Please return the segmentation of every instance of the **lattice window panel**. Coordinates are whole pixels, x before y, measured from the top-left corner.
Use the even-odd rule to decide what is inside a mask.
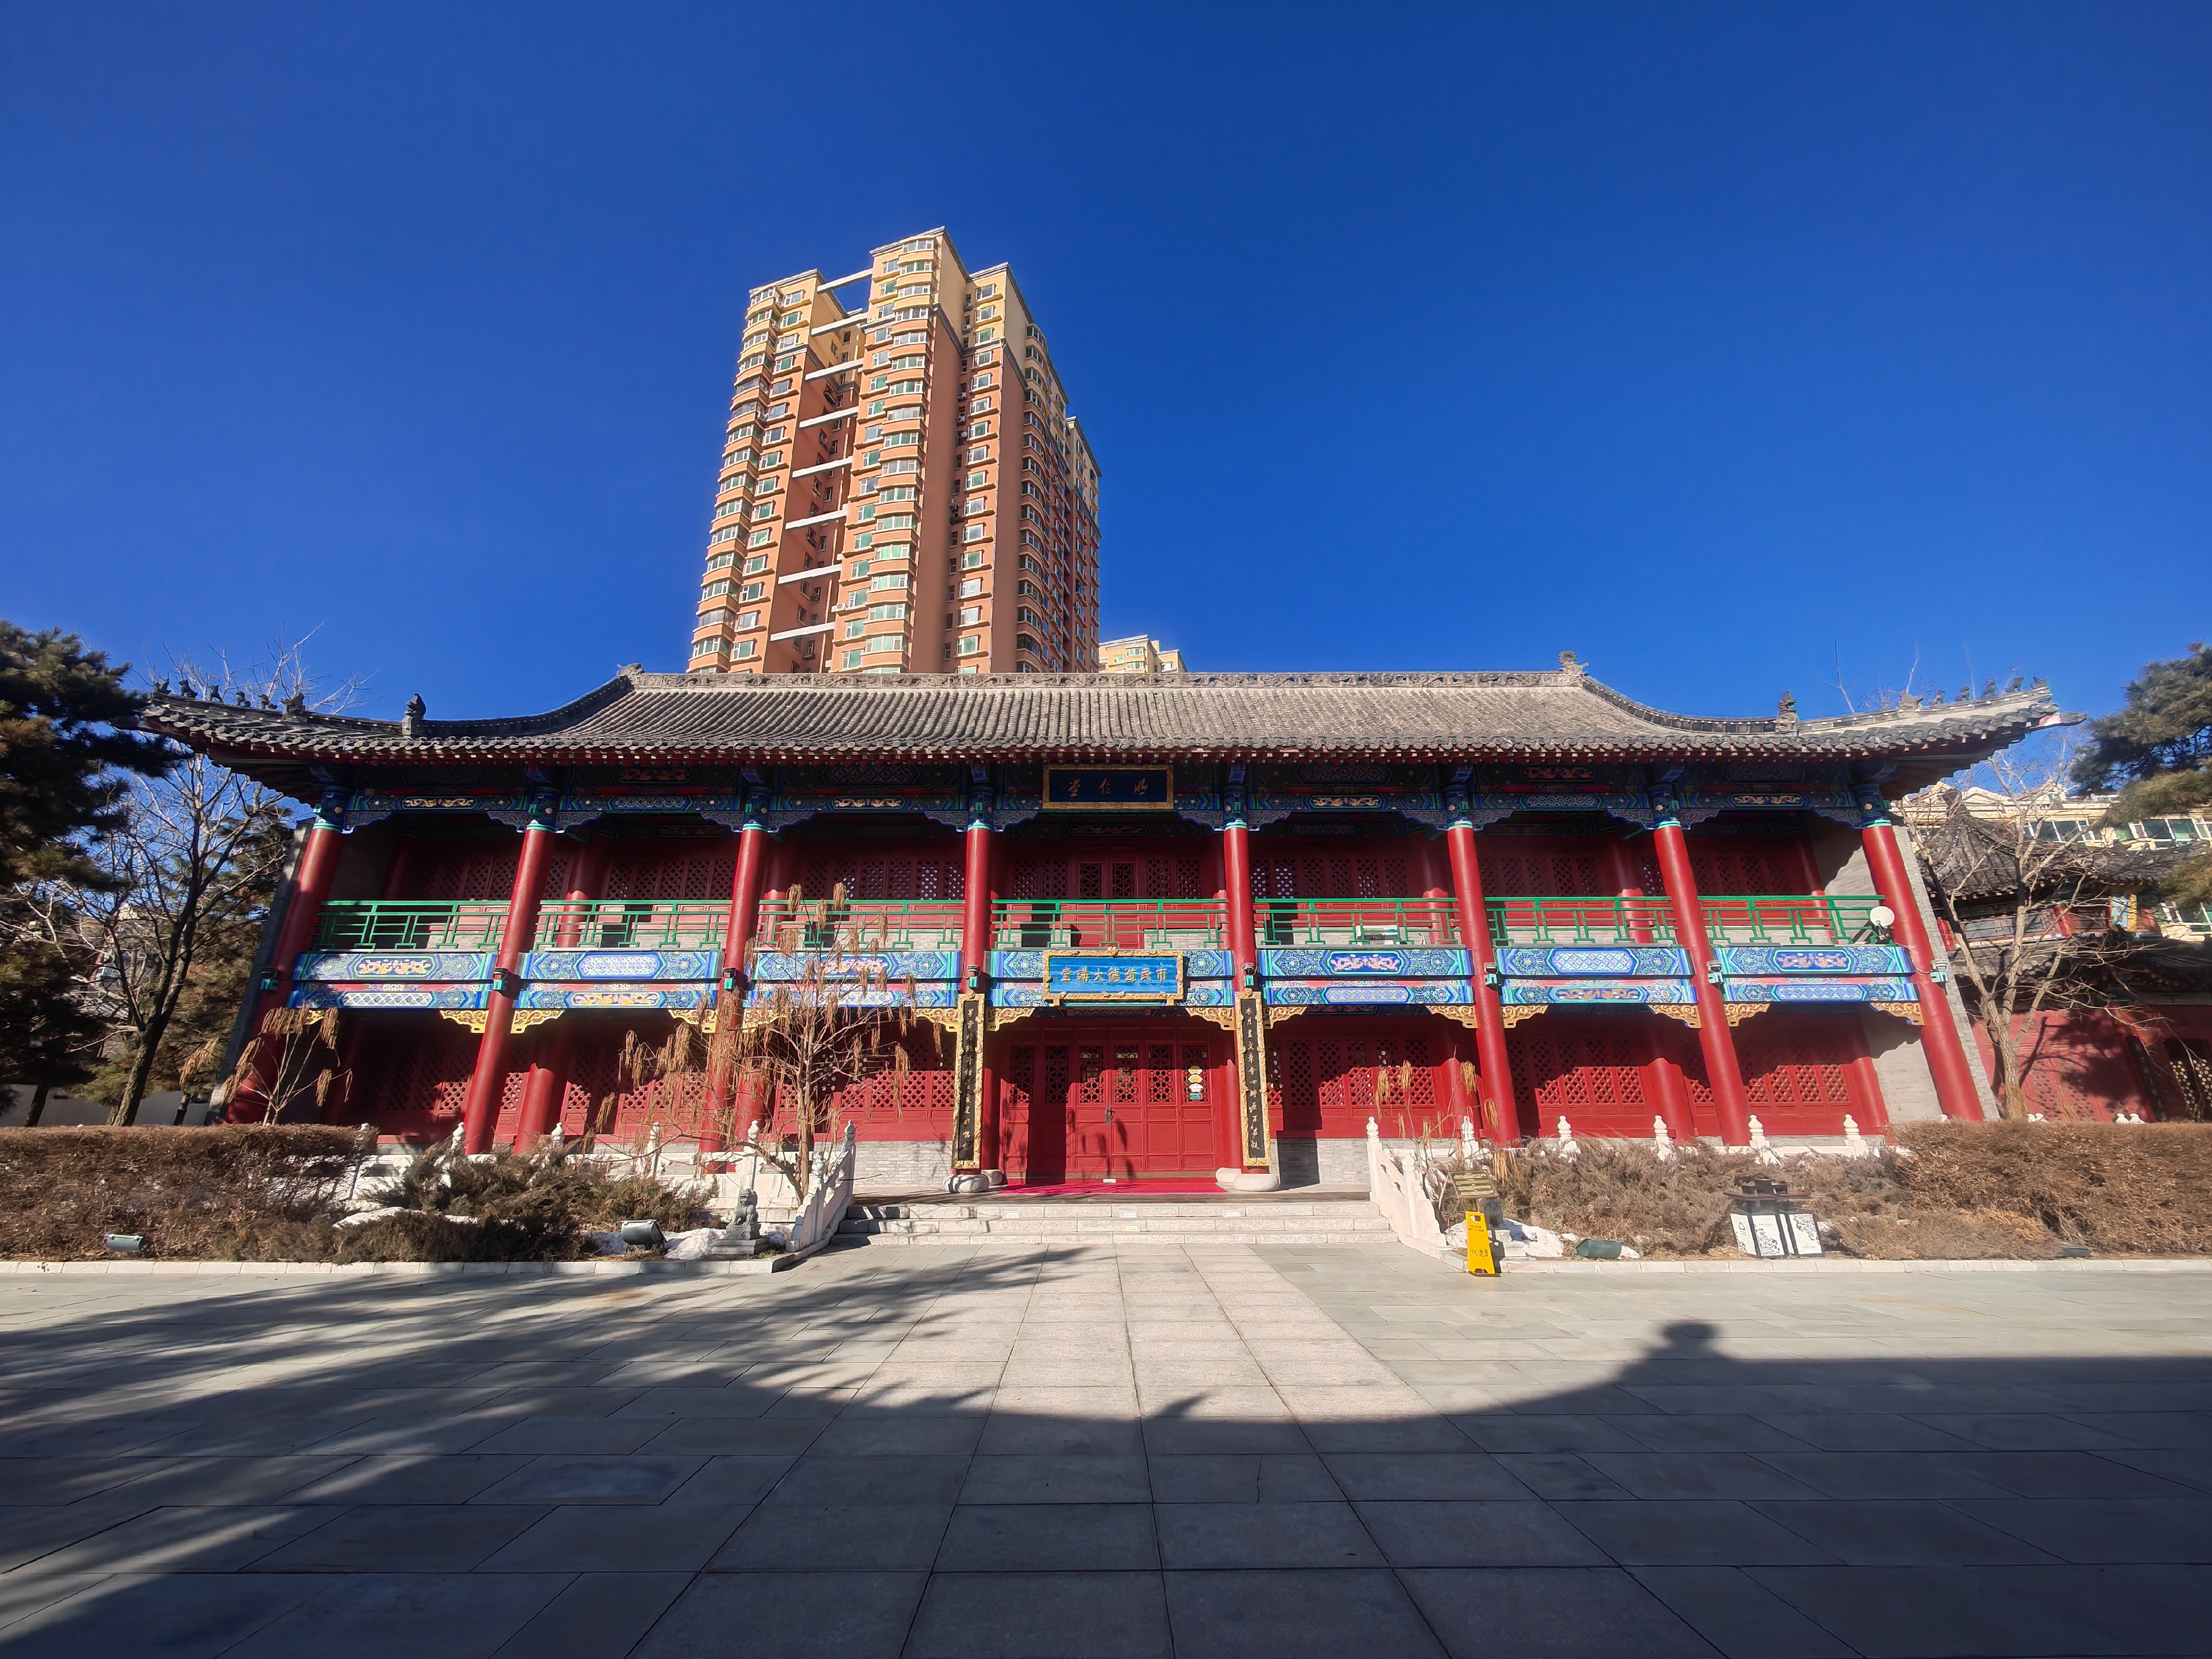
[[[652,901],[705,901],[729,899],[734,876],[735,854],[694,848],[673,851],[654,848],[627,853],[610,867],[605,897],[615,899]]]
[[[1070,1073],[1070,1048],[1065,1045],[1049,1045],[1044,1050],[1043,1085],[1041,1099],[1045,1110],[1060,1110],[1067,1100]]]
[[[1514,1031],[1510,1048],[1516,1092],[1523,1098],[1534,1101],[1547,1117],[1635,1110],[1640,1115],[1648,1103],[1644,1088],[1644,1060],[1636,1043],[1625,1036],[1567,1031]],[[1554,1022],[1573,1017],[1556,1014],[1547,1018]]]
[[[1011,1115],[1017,1111],[1026,1115],[1036,1099],[1036,1049],[1034,1045],[1015,1045],[1009,1048],[1006,1065],[1002,1075],[1003,1109]]]
[[[509,842],[477,845],[464,843],[426,843],[422,858],[432,865],[426,878],[420,878],[426,899],[453,902],[505,902],[510,898],[520,849],[520,836]]]
[[[1019,859],[1014,862],[1012,878],[1012,896],[1018,899],[1061,900],[1068,898],[1068,862],[1063,859]]]
[[[848,899],[855,901],[943,901],[960,898],[963,890],[963,872],[958,861],[933,855],[872,850],[811,858],[802,874],[803,893],[815,899],[831,897],[837,884],[843,884]]]
[[[896,1042],[907,1058],[907,1069],[902,1073],[888,1050],[872,1061],[868,1076],[837,1092],[832,1103],[836,1121],[850,1117],[866,1126],[892,1124],[911,1116],[949,1110],[952,1101],[952,1085],[948,1054],[931,1042],[928,1034],[918,1030]]]
[[[1200,858],[1149,858],[1144,864],[1144,897],[1158,900],[1196,900],[1206,896],[1202,886],[1204,865]]]
[[[1594,854],[1502,848],[1495,851],[1486,845],[1480,851],[1480,866],[1486,896],[1607,896],[1611,890],[1601,883],[1600,860]]]
[[[1792,894],[1802,890],[1805,881],[1800,865],[1786,848],[1757,842],[1729,843],[1689,841],[1692,877],[1701,895]]]
[[[2176,1037],[2166,1040],[2163,1045],[2164,1055],[2174,1075],[2187,1117],[2198,1122],[2212,1119],[2212,1042],[2199,1037]]]
[[[1846,1028],[1805,1022],[1778,1010],[1733,1029],[1734,1048],[1753,1111],[1766,1107],[1848,1109],[1847,1067],[1856,1056]],[[1693,1106],[1711,1109],[1713,1097],[1701,1044],[1694,1040],[1683,1043],[1677,1055]]]

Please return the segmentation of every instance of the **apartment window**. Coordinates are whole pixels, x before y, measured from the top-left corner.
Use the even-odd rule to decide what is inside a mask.
[[[847,623],[844,629],[843,637],[848,640],[855,640],[861,637],[866,629],[866,620],[862,618],[856,618]]]
[[[981,568],[985,562],[986,554],[983,550],[971,550],[963,553],[961,562],[961,568],[968,569]]]
[[[907,613],[907,608],[903,602],[871,605],[868,615],[870,621],[875,622],[903,620]]]
[[[721,519],[738,515],[744,510],[744,503],[742,499],[735,498],[718,503],[714,511],[714,519],[718,520]]]
[[[1037,599],[1042,601],[1044,596],[1041,589],[1036,585],[1026,580],[1018,581],[1018,592],[1020,596]]]
[[[980,624],[982,619],[982,609],[978,605],[963,607],[959,614],[960,625],[963,627]]]
[[[873,578],[870,585],[872,591],[902,590],[908,586],[909,575],[902,571],[878,575]]]
[[[860,668],[862,661],[864,653],[860,650],[847,650],[842,653],[841,661],[842,669],[850,670]]]
[[[792,369],[796,366],[798,360],[796,354],[787,353],[777,357],[774,366],[774,372],[781,373]]]
[[[917,499],[917,489],[913,486],[884,487],[879,490],[879,498],[884,501],[910,501]]]
[[[979,577],[964,578],[960,586],[960,597],[964,598],[976,597],[981,594],[984,584],[982,579]]]
[[[735,659],[750,659],[757,655],[759,648],[757,641],[750,639],[738,641],[731,653]]]
[[[970,489],[981,489],[988,486],[989,480],[988,473],[980,470],[969,472],[966,482],[966,487]]]
[[[1000,315],[1000,307],[994,304],[982,306],[978,314],[979,320],[994,320]]]
[[[759,465],[763,470],[770,470],[781,466],[784,458],[781,451],[770,451],[762,455]],[[781,441],[785,434],[783,428],[779,428],[765,435],[765,441],[773,442]]]
[[[885,475],[913,474],[918,471],[918,461],[911,459],[892,460],[883,466],[883,471]]]
[[[886,407],[885,400],[878,398],[872,401],[868,405],[867,415],[872,417],[882,416]]]
[[[769,562],[767,556],[756,555],[748,557],[745,562],[743,574],[749,575],[765,571]]]
[[[757,547],[769,545],[775,540],[775,532],[771,529],[760,529],[753,532],[748,541],[749,547]]]
[[[996,339],[999,331],[995,326],[987,326],[978,330],[976,337],[979,343]]]
[[[740,631],[750,629],[759,627],[761,614],[757,610],[739,612],[735,626]]]
[[[991,410],[994,405],[994,400],[991,396],[987,394],[971,399],[971,412],[981,413]]]
[[[972,464],[988,461],[990,458],[990,451],[988,446],[975,446],[969,451],[967,459]]]
[[[967,434],[971,440],[989,437],[992,430],[991,422],[986,419],[972,422]]]
[[[736,539],[740,532],[733,526],[715,532],[710,538],[710,546]]]
[[[889,434],[882,441],[885,448],[919,446],[921,434],[917,432],[901,432]]]
[[[709,571],[727,568],[734,562],[736,556],[733,551],[713,555],[707,562],[707,568]]]
[[[774,517],[776,509],[775,501],[765,501],[753,507],[751,517],[756,521]]]
[[[971,389],[980,390],[989,388],[994,383],[994,377],[988,372],[976,374],[971,380]]]
[[[1017,612],[1017,621],[1031,627],[1042,628],[1043,624],[1041,617],[1035,611],[1026,607],[1018,607]]]
[[[977,290],[978,299],[992,299],[999,294],[999,286],[995,283],[981,285]]]
[[[720,641],[708,641],[695,644],[691,654],[694,659],[719,655],[722,648]]]
[[[980,637],[973,636],[963,636],[959,642],[959,652],[962,656],[977,655],[982,653],[983,643]]]
[[[789,411],[789,404],[783,403],[778,403],[764,410],[761,418],[769,421],[777,420],[787,416]],[[778,428],[763,434],[763,441],[770,443],[781,441],[785,434],[784,428]]]
[[[707,581],[702,587],[702,599],[713,599],[729,592],[732,585],[727,579]]]
[[[766,583],[756,581],[746,583],[738,594],[739,603],[749,603],[758,599],[764,596]]]
[[[963,541],[970,543],[981,541],[986,538],[989,533],[988,527],[983,525],[975,524],[967,526],[963,532]]]

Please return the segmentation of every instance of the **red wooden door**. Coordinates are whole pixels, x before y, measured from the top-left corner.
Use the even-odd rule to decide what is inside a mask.
[[[1219,1038],[1173,1029],[1086,1025],[1010,1046],[1006,1067],[1007,1095],[1002,1111],[1002,1154],[1008,1167],[1031,1183],[1062,1179],[1132,1181],[1151,1176],[1209,1175],[1216,1166],[1214,1115],[1223,1063]]]

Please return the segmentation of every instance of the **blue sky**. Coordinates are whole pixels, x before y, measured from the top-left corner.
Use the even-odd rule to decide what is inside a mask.
[[[565,701],[626,661],[682,667],[744,289],[798,270],[852,270],[872,245],[942,222],[973,264],[1012,260],[1102,461],[1105,630],[1156,633],[1205,669],[1547,667],[1567,647],[1630,695],[1690,713],[1765,713],[1787,689],[1814,714],[1891,686],[2043,673],[2069,707],[2106,710],[2138,666],[2212,630],[2212,9],[2200,5],[876,6],[74,3],[0,10],[0,612],[142,661],[313,630],[319,670],[368,676],[374,714],[420,690],[435,715],[520,713]]]

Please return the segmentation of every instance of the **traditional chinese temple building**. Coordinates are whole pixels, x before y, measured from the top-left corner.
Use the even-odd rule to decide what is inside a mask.
[[[1545,672],[829,677],[649,674],[633,669],[550,714],[495,720],[385,721],[157,697],[146,720],[313,808],[271,945],[258,1007],[341,1008],[349,1082],[325,1114],[417,1143],[465,1129],[472,1150],[609,1118],[619,1135],[656,1120],[655,1085],[626,1087],[617,1061],[627,1035],[659,1043],[677,1020],[719,1021],[823,968],[866,976],[866,998],[913,1009],[931,1039],[839,1098],[877,1184],[1000,1168],[1013,1183],[1274,1171],[1288,1182],[1352,1180],[1370,1115],[1392,1135],[1455,1131],[1463,1116],[1504,1141],[1555,1133],[1715,1138],[1827,1136],[1909,1118],[1981,1116],[1987,1097],[1890,803],[2058,718],[2045,688],[1830,720],[1687,718],[1642,706],[1590,678],[1569,655]]]

